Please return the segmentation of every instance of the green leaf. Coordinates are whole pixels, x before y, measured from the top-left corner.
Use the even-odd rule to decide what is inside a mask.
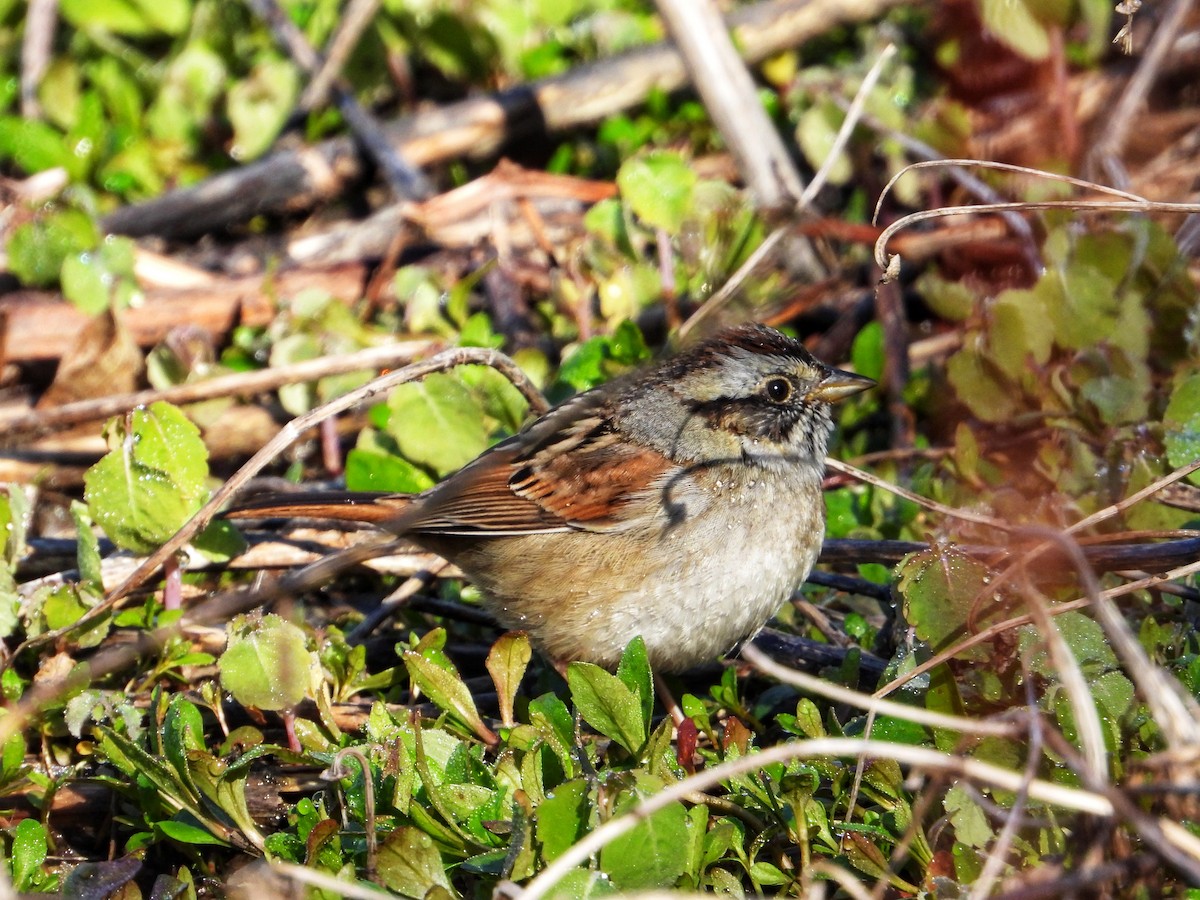
[[[275,614],[267,614],[256,622],[241,617],[232,624],[228,646],[218,662],[222,687],[243,705],[269,710],[281,710],[294,706],[304,698],[308,690],[311,658],[304,632],[298,627]]]
[[[186,844],[195,845],[206,845],[229,846],[228,842],[214,835],[207,828],[182,820],[193,818],[186,813],[180,813],[176,819],[162,820],[155,823],[155,829],[167,838]]]
[[[1192,374],[1175,384],[1163,418],[1164,438],[1169,464],[1177,469],[1200,458],[1200,374]],[[1188,478],[1193,484],[1200,484],[1200,472],[1193,472]]]
[[[1020,394],[1014,395],[1013,386],[1005,381],[998,370],[991,363],[981,345],[982,341],[978,333],[968,332],[964,347],[950,357],[946,364],[947,376],[957,396],[970,410],[973,415],[986,422],[1003,422],[1013,417],[1019,408]]]
[[[234,130],[233,143],[229,153],[243,163],[256,158],[271,146],[283,125],[294,108],[299,88],[299,79],[295,66],[283,59],[267,58],[255,64],[248,77],[235,83],[229,90],[227,96],[227,111]]]
[[[825,164],[836,143],[836,139],[844,118],[844,113],[831,99],[814,105],[802,113],[796,128],[797,141],[807,161],[815,169]],[[842,185],[849,181],[853,173],[853,167],[844,149],[829,168],[828,179],[831,184]]]
[[[1117,327],[1122,315],[1122,304],[1116,290],[1116,284],[1098,268],[1072,259],[1059,268],[1047,272],[1032,289],[1041,299],[1053,328],[1054,341],[1059,345],[1071,349],[1085,350],[1103,342],[1118,343],[1119,331]]]
[[[1050,37],[1046,27],[1032,12],[1026,0],[981,0],[980,13],[984,24],[988,31],[1013,50],[1030,60],[1038,61],[1046,59],[1050,52]]]
[[[81,30],[100,30],[133,37],[145,36],[162,31],[172,34],[180,33],[188,22],[188,7],[179,0],[101,0],[62,0],[61,9],[65,19]]]
[[[640,699],[619,678],[590,663],[574,662],[568,666],[567,677],[574,704],[585,721],[599,732],[622,746],[635,756],[647,738],[647,720],[642,717]]]
[[[988,847],[995,838],[995,832],[988,822],[987,814],[971,795],[960,786],[953,786],[946,793],[942,803],[954,828],[956,840],[968,846],[982,849]]]
[[[141,293],[134,278],[133,265],[133,243],[128,238],[108,237],[97,250],[70,255],[63,260],[60,275],[63,294],[76,308],[89,315],[96,315],[110,308],[123,309],[133,304]]]
[[[885,344],[883,326],[877,321],[873,321],[864,326],[855,338],[852,346],[851,355],[854,371],[864,376],[878,380],[882,378],[885,356]]]
[[[12,571],[25,554],[27,532],[30,519],[29,505],[29,497],[22,485],[12,483],[0,486],[0,539],[3,543],[2,557],[5,568]]]
[[[58,280],[63,263],[67,257],[89,250],[95,246],[99,238],[96,226],[87,215],[77,210],[64,209],[19,226],[13,231],[7,247],[9,268],[25,285],[37,287],[54,285]]]
[[[85,473],[85,499],[96,521],[118,546],[140,553],[150,553],[173,535],[200,506],[207,493],[207,450],[196,427],[175,407],[160,400],[149,407],[136,409],[123,419],[110,419],[106,431],[111,451]]]
[[[387,491],[401,493],[418,493],[432,486],[436,482],[427,472],[402,457],[398,446],[391,436],[373,428],[365,428],[359,435],[357,445],[347,455],[345,478],[347,489],[361,491]],[[382,405],[378,407],[387,413],[384,423],[391,416],[388,408]]]
[[[537,809],[536,836],[542,848],[543,860],[551,862],[576,843],[590,830],[591,804],[588,799],[589,789],[586,780],[581,779],[559,784]]]
[[[481,407],[461,381],[453,375],[435,372],[420,382],[399,385],[392,393],[388,402],[391,414],[387,427],[405,458],[432,470],[442,477],[457,470],[480,454],[487,447],[488,436]]]
[[[600,866],[620,891],[627,891],[671,887],[684,872],[687,856],[680,850],[688,843],[688,813],[682,803],[676,802],[660,810],[605,846],[600,852]],[[637,801],[636,794],[622,809],[619,805],[618,811],[623,812]]]
[[[972,604],[985,586],[989,571],[985,566],[967,555],[945,546],[909,556],[898,568],[897,588],[903,599],[904,619],[915,629],[917,636],[937,653],[967,636],[967,621]],[[962,658],[976,660],[986,659],[989,652],[986,646],[978,645],[965,651]],[[986,611],[994,605],[986,594],[977,621],[981,626],[989,621]]]
[[[1053,342],[1053,331],[1046,326],[1047,314],[1040,297],[1030,290],[1007,290],[998,295],[990,307],[991,325],[988,335],[989,358],[1010,378],[1018,381],[1031,365],[1043,365],[1049,360]]]
[[[1082,612],[1070,611],[1055,617],[1054,623],[1067,646],[1086,676],[1091,679],[1108,670],[1117,668],[1119,663],[1109,641],[1100,625]],[[1057,679],[1058,669],[1044,644],[1042,637],[1032,625],[1021,628],[1020,647],[1022,654],[1027,656],[1031,670],[1046,678]]]
[[[19,891],[35,891],[46,879],[46,874],[42,868],[48,852],[48,840],[45,828],[37,819],[27,818],[19,823],[13,833],[12,844],[12,886]]]
[[[628,160],[619,169],[616,180],[623,199],[634,213],[652,227],[662,229],[672,234],[678,234],[691,207],[693,193],[697,179],[696,173],[684,159],[676,153],[658,151]]]
[[[527,635],[522,632],[510,632],[501,636],[491,648],[486,661],[486,665],[496,687],[501,721],[507,728],[513,725],[513,705],[532,655],[532,649]]]
[[[935,314],[952,322],[966,321],[974,311],[977,300],[975,292],[961,281],[945,279],[930,269],[918,277],[915,286],[918,293]]]
[[[404,654],[404,663],[414,683],[439,707],[480,735],[489,731],[479,714],[469,690],[456,671],[449,671],[428,659],[420,653],[409,651]]]
[[[548,896],[557,900],[592,900],[592,898],[607,897],[620,893],[619,889],[613,885],[603,872],[580,868],[570,871],[553,887]]]
[[[403,826],[392,831],[377,849],[377,872],[385,887],[404,896],[422,900],[432,888],[440,888],[454,895],[454,889],[446,873],[442,858],[431,837],[417,828]]]
[[[653,679],[643,638],[639,634],[625,647],[616,672],[617,677],[633,692],[640,698],[642,721],[648,723],[652,720],[654,696]]]
[[[558,379],[578,391],[590,389],[642,362],[650,357],[650,353],[636,324],[627,320],[621,322],[610,336],[601,335],[588,340],[579,346],[561,365],[558,375]]]
[[[102,574],[102,560],[96,535],[92,527],[92,522],[85,505],[77,501],[71,501],[71,513],[75,524],[77,539],[77,564],[80,575],[80,583],[94,593],[104,594]]]
[[[67,136],[56,129],[40,121],[11,116],[0,116],[0,159],[10,159],[27,174],[33,174],[55,168],[64,168],[74,179],[82,174],[81,160],[74,157]]]
[[[574,772],[574,759],[572,753],[574,742],[574,721],[565,704],[555,694],[544,694],[529,703],[529,721],[558,758],[564,772]]]

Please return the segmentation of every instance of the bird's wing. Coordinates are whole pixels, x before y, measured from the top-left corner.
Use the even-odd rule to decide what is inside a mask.
[[[633,445],[613,429],[611,419],[597,401],[584,394],[535,424],[530,430],[503,443],[421,497],[420,513],[406,525],[415,533],[496,535],[578,530],[607,531],[628,527],[646,512],[645,502],[679,466],[655,450]]]

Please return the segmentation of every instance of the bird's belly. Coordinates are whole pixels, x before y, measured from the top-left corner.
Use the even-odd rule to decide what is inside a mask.
[[[504,627],[525,630],[545,654],[558,661],[582,660],[613,668],[628,642],[640,634],[655,670],[678,671],[714,659],[759,630],[806,577],[819,552],[823,531],[818,494],[815,502],[794,495],[775,499],[813,509],[815,514],[798,522],[794,511],[786,515],[764,503],[746,503],[740,516],[734,503],[730,515],[707,516],[647,532],[584,533],[573,532],[487,539],[450,555],[485,593],[491,610]]]

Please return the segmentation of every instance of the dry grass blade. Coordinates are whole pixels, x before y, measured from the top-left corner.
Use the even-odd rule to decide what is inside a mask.
[[[1113,603],[1105,595],[1077,543],[1065,535],[1046,529],[1038,529],[1040,535],[1058,544],[1072,562],[1098,619],[1130,677],[1151,709],[1155,719],[1172,749],[1194,748],[1200,743],[1200,710],[1194,700],[1185,696],[1177,682],[1151,660]]]
[[[1041,721],[1037,712],[1037,702],[1033,692],[1033,680],[1026,670],[1025,687],[1029,727],[1029,741],[1026,757],[1025,778],[1013,801],[1000,833],[990,849],[984,866],[971,890],[968,900],[980,900],[990,895],[992,886],[999,878],[1006,863],[1006,856],[1015,836],[1028,801],[1028,786],[1035,778],[1042,759],[1043,734]]]
[[[828,468],[887,491],[930,510],[952,518],[987,526],[1005,532],[1011,531],[1013,526],[1001,520],[948,506],[926,498],[866,471],[844,462],[828,457],[826,464]]]
[[[1048,611],[1048,600],[1035,586],[1024,559],[1019,565],[1023,586],[1022,594],[1071,705],[1080,743],[1083,749],[1085,783],[1096,784],[1107,782],[1110,774],[1104,736],[1096,703],[1079,663]],[[1032,529],[1033,534],[1044,537],[1048,529]],[[1092,585],[1085,583],[1090,596]]]

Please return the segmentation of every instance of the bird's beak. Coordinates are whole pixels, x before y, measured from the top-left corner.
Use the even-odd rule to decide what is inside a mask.
[[[875,386],[876,382],[872,379],[847,371],[836,369],[829,369],[826,375],[817,386],[807,395],[807,399],[828,403],[832,403],[840,401]]]

